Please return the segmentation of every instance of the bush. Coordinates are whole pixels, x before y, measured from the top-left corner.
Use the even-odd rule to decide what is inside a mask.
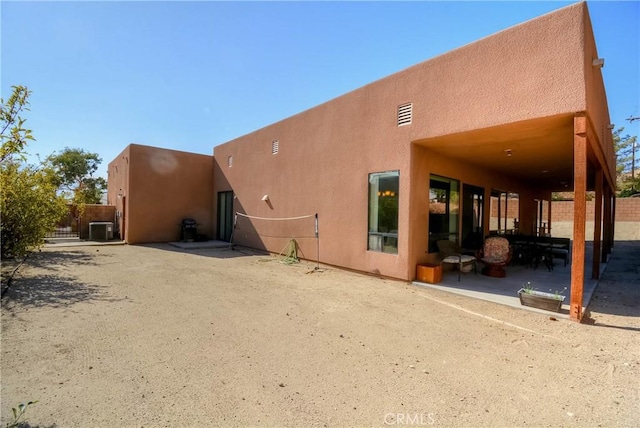
[[[0,168],[0,209],[2,217],[1,224],[1,258],[12,258],[25,256],[29,251],[42,245],[47,232],[53,230],[58,222],[65,214],[67,210],[65,201],[57,195],[57,189],[52,180],[50,172],[23,165],[19,162],[11,160],[4,162]]]

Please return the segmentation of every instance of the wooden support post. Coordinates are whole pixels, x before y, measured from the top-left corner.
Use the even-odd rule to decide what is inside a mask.
[[[615,195],[616,194],[612,195],[612,211],[611,232],[611,246],[614,247],[615,245],[615,228],[616,208],[616,199]]]
[[[592,265],[592,270],[591,279],[597,279],[600,277],[600,270],[601,248],[602,242],[601,238],[602,234],[602,209],[603,187],[603,183],[604,177],[602,169],[598,168],[596,172],[595,183],[595,198],[594,211],[595,209],[594,218],[593,252]]]
[[[576,116],[574,119],[574,208],[573,231],[573,255],[571,267],[570,318],[575,321],[580,321],[582,317],[582,308],[584,281],[585,257],[585,234],[586,212],[587,170],[587,140],[586,133],[587,119],[583,116]]]
[[[608,256],[611,252],[611,247],[613,238],[612,235],[612,192],[611,188],[608,184],[605,185],[604,198],[604,209],[603,228],[604,226],[603,248],[601,260],[602,263],[606,263],[608,260]]]

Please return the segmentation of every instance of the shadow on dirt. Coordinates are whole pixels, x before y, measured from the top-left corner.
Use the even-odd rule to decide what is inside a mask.
[[[33,425],[28,422],[20,422],[14,427],[19,428],[58,428],[58,424],[44,425]]]
[[[12,280],[11,285],[3,295],[3,303],[11,302],[13,307],[67,307],[75,303],[91,300],[112,301],[118,301],[122,299],[111,297],[105,287],[90,284],[80,281],[76,277],[60,272],[61,268],[66,268],[81,265],[97,265],[94,255],[79,251],[34,252],[20,268]]]
[[[62,267],[67,267],[75,265],[98,265],[95,261],[96,255],[84,251],[65,249],[66,250],[61,249],[57,251],[34,252],[30,255],[26,263],[30,266],[37,268],[54,271],[58,271]],[[109,257],[106,255],[100,255],[100,257]]]
[[[625,317],[640,317],[640,241],[616,241],[610,259],[593,295],[589,307],[589,317],[594,316],[597,321],[587,320],[586,323],[596,326],[615,328],[640,332],[640,328],[614,325],[598,321],[598,314],[604,314]]]
[[[214,248],[180,248],[164,243],[158,243],[154,244],[141,244],[140,246],[148,248],[152,248],[160,250],[186,254],[190,254],[203,257],[210,257],[222,259],[230,259],[234,258],[266,255],[270,254],[268,252],[235,245],[233,247],[229,246]]]

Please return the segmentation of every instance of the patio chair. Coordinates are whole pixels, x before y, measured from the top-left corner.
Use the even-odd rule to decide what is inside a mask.
[[[458,267],[458,281],[460,281],[460,272],[470,272],[473,266],[476,268],[476,275],[477,273],[476,257],[465,254],[467,252],[454,242],[449,240],[440,240],[436,242],[442,261],[442,263],[451,264]]]
[[[511,261],[512,253],[511,247],[508,240],[503,237],[490,237],[485,240],[485,242],[478,254],[478,259],[485,265],[482,270],[482,274],[488,276],[501,278],[506,276],[506,272],[504,268]]]

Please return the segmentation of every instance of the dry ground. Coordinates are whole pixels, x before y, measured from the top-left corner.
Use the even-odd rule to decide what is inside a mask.
[[[636,300],[631,306],[616,290],[603,288],[592,314],[596,325],[587,325],[459,296],[400,282],[370,277],[329,268],[314,273],[313,264],[285,265],[270,256],[243,251],[211,250],[181,252],[162,246],[117,246],[47,249],[31,257],[21,269],[2,305],[2,427],[8,422],[12,406],[31,400],[40,400],[26,414],[31,427],[289,426],[640,426],[640,321]]]

